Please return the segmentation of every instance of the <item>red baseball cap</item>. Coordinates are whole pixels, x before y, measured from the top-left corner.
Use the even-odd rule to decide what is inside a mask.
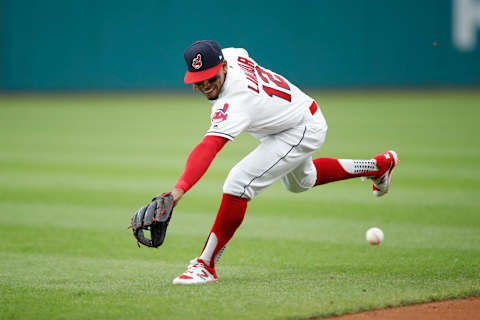
[[[186,49],[184,53],[184,57],[187,67],[187,71],[184,78],[184,82],[187,84],[191,84],[203,81],[213,77],[220,71],[224,58],[220,46],[215,41],[209,40],[205,40],[201,41],[197,41]]]

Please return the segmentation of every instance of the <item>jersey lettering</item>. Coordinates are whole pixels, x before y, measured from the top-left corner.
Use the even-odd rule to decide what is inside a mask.
[[[252,90],[258,94],[259,92],[258,81],[255,72],[255,67],[254,63],[250,60],[246,58],[242,57],[239,56],[237,60],[240,67],[244,72],[246,76],[247,80],[251,83],[247,87]]]

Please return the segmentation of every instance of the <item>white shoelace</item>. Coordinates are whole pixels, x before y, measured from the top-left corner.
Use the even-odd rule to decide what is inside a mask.
[[[204,268],[206,269],[203,263],[197,261],[197,259],[193,259],[195,260],[191,260],[190,263],[187,268],[187,271],[193,272],[197,269],[200,268]]]

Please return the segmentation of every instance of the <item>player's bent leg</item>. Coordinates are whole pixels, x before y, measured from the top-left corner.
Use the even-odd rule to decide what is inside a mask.
[[[215,266],[226,245],[242,222],[247,206],[247,201],[253,199],[256,195],[307,160],[311,163],[311,155],[320,147],[324,140],[325,132],[310,131],[305,127],[298,127],[282,133],[282,135],[266,137],[258,147],[238,163],[230,172],[223,187],[224,195],[216,219],[200,257],[192,261],[186,272],[174,279],[174,284],[197,284],[217,281]],[[315,180],[310,176],[311,181]],[[306,184],[313,184],[313,181]]]
[[[192,260],[186,272],[185,272],[173,280],[173,284],[200,284],[217,281],[217,277],[215,269],[215,265],[220,258],[228,242],[233,236],[235,232],[242,222],[247,208],[247,199],[228,194],[224,194],[215,221],[205,245],[199,258]]]

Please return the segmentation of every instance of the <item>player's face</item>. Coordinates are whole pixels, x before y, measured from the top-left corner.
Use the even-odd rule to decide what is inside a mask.
[[[222,67],[217,75],[209,79],[199,82],[195,83],[194,86],[200,90],[209,100],[213,100],[217,99],[222,87],[224,83],[227,70],[227,63],[225,60]]]

